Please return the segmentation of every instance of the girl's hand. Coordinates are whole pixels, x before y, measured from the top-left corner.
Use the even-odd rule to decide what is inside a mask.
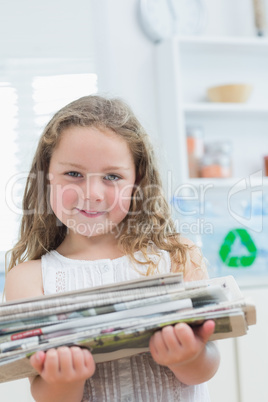
[[[46,353],[42,351],[36,352],[30,359],[31,364],[47,384],[61,384],[75,382],[82,382],[93,375],[95,370],[95,364],[91,353],[86,349],[82,349],[78,347],[67,347],[63,346],[56,349],[49,349]]]
[[[150,351],[154,360],[161,365],[168,366],[173,371],[182,366],[193,363],[201,355],[205,348],[208,340],[214,331],[215,327],[214,321],[210,320],[205,322],[202,326],[194,330],[188,325],[184,323],[180,323],[174,326],[166,326],[161,331],[157,331],[151,338],[149,343]]]

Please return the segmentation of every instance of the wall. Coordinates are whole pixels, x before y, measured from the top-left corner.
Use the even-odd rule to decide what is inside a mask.
[[[91,3],[87,0],[68,1],[62,0],[55,1],[51,0],[42,1],[40,0],[15,0],[9,1],[1,0],[0,27],[0,42],[1,56],[0,61],[5,58],[34,57],[87,57],[92,45],[93,37],[91,33],[90,10]]]
[[[102,0],[94,1],[91,2],[93,20],[93,24],[95,52],[99,82],[99,88],[100,92],[115,96],[119,96],[125,99],[132,107],[152,137],[157,138],[156,105],[156,95],[154,83],[154,47],[150,40],[147,39],[141,30],[138,19],[138,1],[134,0]]]

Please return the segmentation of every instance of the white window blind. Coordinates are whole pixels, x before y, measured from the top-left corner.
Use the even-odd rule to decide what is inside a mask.
[[[0,218],[2,230],[0,232],[0,276],[2,270],[2,280],[0,279],[0,291],[3,284],[4,256],[5,252],[13,246],[17,238],[22,211],[21,204],[26,178],[38,140],[45,125],[56,111],[66,104],[82,96],[97,92],[97,77],[90,59],[33,59],[21,59],[7,59],[0,64],[0,130],[2,142],[0,149],[0,186],[1,190],[0,207]]]

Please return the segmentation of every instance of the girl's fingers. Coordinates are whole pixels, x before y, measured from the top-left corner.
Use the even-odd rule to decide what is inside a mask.
[[[175,324],[174,331],[175,335],[178,341],[181,345],[182,346],[184,346],[195,341],[195,337],[192,328],[188,325],[184,323],[180,323],[176,325]]]
[[[50,349],[46,352],[46,356],[44,364],[44,368],[43,373],[51,378],[52,378],[57,375],[57,374],[59,371],[59,363],[58,354],[56,349]]]
[[[76,375],[81,376],[79,377],[87,379],[86,378],[90,377],[94,374],[95,368],[95,363],[93,358],[90,352],[86,349],[82,349],[79,347],[74,346],[76,347],[71,347],[71,348],[73,367]]]
[[[210,336],[214,333],[215,327],[215,322],[212,320],[208,320],[197,330],[195,332],[196,335],[205,343],[209,340]]]
[[[88,377],[90,377],[94,374],[95,370],[95,363],[92,354],[86,349],[82,349],[82,351],[84,358],[84,363],[87,369]]]
[[[159,357],[161,354],[166,352],[166,348],[161,344],[160,333],[160,331],[157,331],[150,339],[149,343],[149,347],[151,354],[157,363],[160,363],[159,358]]]
[[[175,364],[184,363],[195,358],[200,354],[209,338],[214,331],[215,327],[215,324],[211,319],[203,324],[200,328],[193,330],[187,323],[181,323],[171,326],[164,327],[162,330],[155,333],[150,340],[150,349],[152,356],[157,363],[169,366]]]
[[[157,331],[152,337],[149,344],[150,350],[151,353],[156,362],[160,364],[165,364],[166,361],[168,357],[172,352],[172,348],[174,344],[175,346],[176,341],[173,328],[172,326],[168,326],[159,331]]]
[[[57,350],[58,354],[59,366],[59,370],[62,375],[67,377],[68,380],[68,376],[73,373],[74,369],[73,364],[72,353],[70,349],[71,348],[64,346],[66,347],[59,347]]]
[[[166,326],[168,327],[164,327],[162,331],[163,339],[166,345],[168,351],[171,352],[175,350],[179,350],[182,345],[180,339],[180,338],[176,332],[174,327],[172,326]]]
[[[44,352],[43,351],[39,351],[35,353],[35,354],[31,356],[30,361],[30,362],[32,366],[39,374],[42,372],[44,365],[45,358],[46,356]]]
[[[158,331],[153,335],[152,339],[154,347],[155,348],[157,353],[161,354],[162,353],[166,353],[168,352],[168,348],[166,343],[165,343],[163,338],[162,331]]]
[[[57,349],[49,349],[46,353],[42,352],[38,352],[30,358],[31,364],[42,377],[49,383],[54,383],[58,381],[69,383],[73,381],[83,381],[93,375],[95,370],[95,363],[91,354],[87,349],[82,349],[76,346],[70,347],[64,347],[64,346]]]
[[[84,363],[84,356],[82,350],[78,347],[71,347],[70,352],[71,350],[72,357],[72,361],[73,369],[76,371],[81,371],[83,368],[85,364]]]

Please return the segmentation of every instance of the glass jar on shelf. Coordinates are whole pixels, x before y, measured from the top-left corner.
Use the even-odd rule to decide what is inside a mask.
[[[201,167],[201,177],[206,178],[228,178],[232,176],[232,159],[231,155],[232,151],[232,146],[231,142],[227,141],[217,141],[215,142],[210,142],[205,144],[205,151],[204,156],[202,160]]]
[[[230,157],[227,155],[205,155],[202,161],[201,172],[201,177],[206,178],[226,178],[231,177],[231,164]]]

